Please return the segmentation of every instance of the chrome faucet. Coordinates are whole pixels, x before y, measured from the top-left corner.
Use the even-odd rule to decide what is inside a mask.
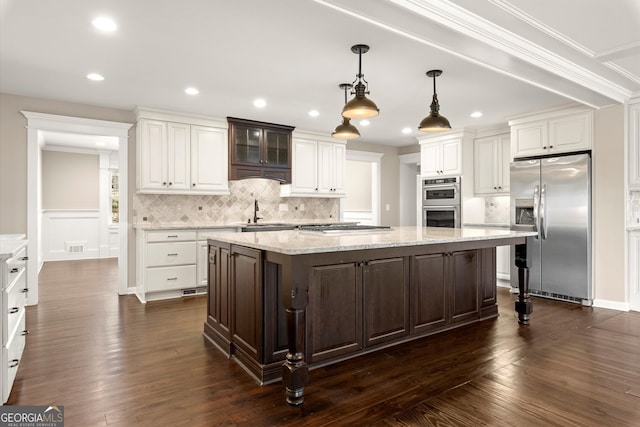
[[[257,214],[259,210],[259,207],[257,199],[254,199],[254,215],[253,222],[257,224],[258,220],[263,219],[263,218],[258,216]]]

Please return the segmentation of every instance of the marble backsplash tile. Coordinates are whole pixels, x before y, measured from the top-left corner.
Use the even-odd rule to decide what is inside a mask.
[[[496,224],[509,224],[510,218],[509,219],[510,200],[510,196],[498,196],[494,197],[485,197],[485,223]]]
[[[339,215],[339,200],[326,198],[280,198],[280,184],[276,181],[264,179],[247,179],[229,182],[230,196],[192,195],[175,195],[135,194],[133,198],[133,224],[189,223],[200,224],[225,224],[245,222],[254,216],[254,199],[258,200],[260,210],[258,214],[265,221],[287,221],[336,219]],[[287,211],[280,211],[280,204],[286,205]]]

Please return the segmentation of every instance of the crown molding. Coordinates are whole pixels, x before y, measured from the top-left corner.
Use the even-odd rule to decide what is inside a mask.
[[[623,102],[631,96],[631,91],[600,76],[536,44],[489,21],[447,0],[388,0],[393,3],[475,40],[479,41],[545,70],[601,94],[618,102]],[[579,48],[578,44],[573,41],[573,48]],[[564,37],[564,42],[571,43],[570,39]],[[552,31],[548,26],[546,31]]]

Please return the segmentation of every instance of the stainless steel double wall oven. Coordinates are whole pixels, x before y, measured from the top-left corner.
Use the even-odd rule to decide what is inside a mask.
[[[447,178],[422,179],[422,225],[430,227],[460,227],[461,223],[461,210],[460,177],[451,177]]]

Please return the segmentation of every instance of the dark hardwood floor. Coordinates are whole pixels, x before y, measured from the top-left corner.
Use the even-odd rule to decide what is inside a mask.
[[[416,341],[403,347],[380,352],[312,371],[303,408],[293,408],[286,406],[281,383],[260,387],[232,360],[228,360],[202,336],[206,307],[205,295],[141,305],[134,296],[117,296],[117,267],[114,259],[47,263],[40,274],[40,303],[27,309],[28,342],[8,405],[64,405],[66,426],[141,426],[291,425],[516,426],[640,426],[640,312],[624,313],[535,298],[531,326],[518,326],[513,308],[513,298],[505,289],[499,289],[500,318],[467,328]]]

